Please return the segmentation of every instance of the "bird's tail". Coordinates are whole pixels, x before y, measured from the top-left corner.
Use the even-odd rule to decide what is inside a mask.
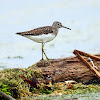
[[[17,33],[15,34],[21,35],[23,33]]]

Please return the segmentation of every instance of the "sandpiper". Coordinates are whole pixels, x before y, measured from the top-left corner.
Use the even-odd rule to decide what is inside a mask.
[[[41,43],[42,43],[42,59],[40,60],[43,60],[43,53],[45,56],[47,60],[48,58],[45,53],[43,48],[45,43],[51,41],[52,40],[57,36],[59,28],[65,28],[71,30],[71,29],[62,25],[63,24],[57,21],[56,21],[51,25],[53,26],[46,26],[37,28],[29,31],[21,32],[15,33],[17,34],[28,38],[36,42]]]

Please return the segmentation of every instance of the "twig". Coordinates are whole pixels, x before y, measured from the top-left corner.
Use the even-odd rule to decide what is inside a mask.
[[[74,50],[73,54],[74,52],[78,52],[79,54],[84,56],[89,57],[92,59],[94,59],[100,61],[100,57],[94,56],[84,52],[78,50]]]
[[[83,52],[77,51],[79,50],[74,50],[74,52],[73,52],[85,65],[89,68],[90,68],[93,73],[97,75],[98,78],[100,78],[100,73],[92,66],[80,55],[81,52],[83,56],[83,54],[90,55],[88,54]],[[94,58],[93,55],[92,58]],[[90,56],[89,55],[89,57],[90,57]]]
[[[17,100],[12,97],[1,91],[0,90],[0,95],[1,95],[8,100]]]

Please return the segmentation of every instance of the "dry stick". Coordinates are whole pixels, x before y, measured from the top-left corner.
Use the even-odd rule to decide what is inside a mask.
[[[100,78],[100,73],[92,66],[79,54],[78,50],[74,50],[74,52],[73,52],[85,65],[89,68],[90,68],[93,73],[97,75],[98,78]]]
[[[73,50],[75,51],[79,53],[79,54],[84,56],[89,57],[92,59],[94,59],[100,61],[100,57],[94,56],[84,52],[77,50]]]
[[[8,100],[17,100],[12,97],[1,91],[0,90],[0,95],[1,95]]]

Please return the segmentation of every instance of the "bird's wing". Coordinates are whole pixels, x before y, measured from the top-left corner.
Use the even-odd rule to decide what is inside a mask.
[[[28,35],[32,35],[36,36],[42,34],[54,33],[53,32],[53,27],[51,26],[44,26],[46,27],[41,27],[28,31],[16,33],[17,34],[24,36]]]

